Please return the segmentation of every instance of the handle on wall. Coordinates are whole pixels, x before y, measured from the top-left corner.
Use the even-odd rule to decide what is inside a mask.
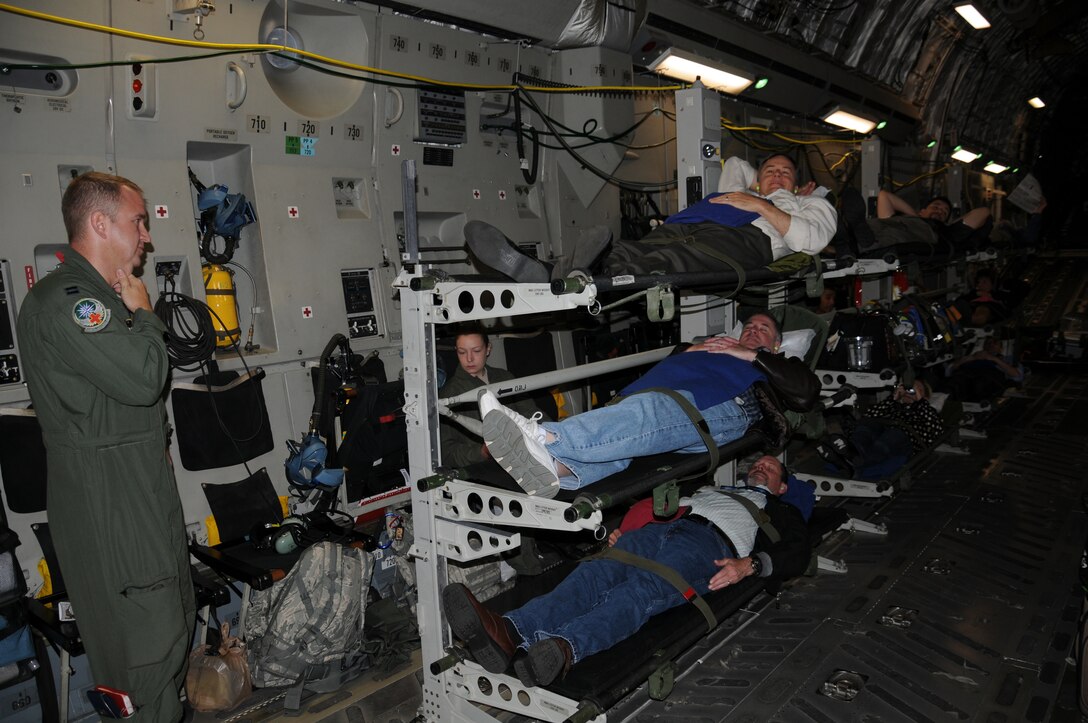
[[[386,109],[385,127],[389,128],[395,124],[401,119],[404,109],[404,102],[402,93],[396,88],[386,87],[387,100]],[[390,100],[395,101],[395,112],[391,115],[389,114]]]
[[[228,108],[233,111],[240,107],[245,101],[247,93],[247,81],[244,68],[236,62],[232,61],[227,64],[227,79],[226,102]],[[232,79],[234,80],[233,86]]]

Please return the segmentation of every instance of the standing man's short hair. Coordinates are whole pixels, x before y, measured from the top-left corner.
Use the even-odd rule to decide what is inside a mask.
[[[78,176],[71,181],[63,196],[61,209],[68,238],[70,244],[81,232],[84,222],[92,212],[99,210],[114,218],[121,200],[122,189],[127,186],[143,197],[143,191],[139,186],[130,180],[119,176],[93,171]]]

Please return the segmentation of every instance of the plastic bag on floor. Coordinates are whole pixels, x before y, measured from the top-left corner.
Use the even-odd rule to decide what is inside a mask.
[[[196,711],[207,712],[231,710],[248,697],[252,688],[245,645],[238,637],[229,635],[229,625],[224,623],[221,628],[221,645],[214,653],[209,645],[200,645],[191,652],[186,680],[186,692],[189,703]]]

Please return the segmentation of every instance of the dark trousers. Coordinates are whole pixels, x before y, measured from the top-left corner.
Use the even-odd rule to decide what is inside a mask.
[[[731,270],[732,266],[721,259],[721,255],[728,256],[744,269],[762,268],[773,261],[769,238],[756,226],[729,227],[714,223],[662,224],[638,241],[626,240],[614,241],[611,251],[604,261],[604,272],[610,275],[636,274]]]
[[[913,451],[911,439],[905,431],[880,420],[863,418],[857,422],[850,435],[850,441],[858,454],[852,461],[859,479],[872,479],[890,475],[899,469],[910,457]]]

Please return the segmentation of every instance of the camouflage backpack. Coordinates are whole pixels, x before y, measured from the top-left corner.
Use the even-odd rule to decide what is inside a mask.
[[[266,590],[253,592],[245,621],[246,640],[249,647],[249,663],[253,683],[259,687],[293,685],[317,692],[328,692],[360,674],[366,667],[366,656],[362,650],[365,606],[373,568],[372,557],[364,550],[331,542],[320,542],[306,549],[285,577]]]

